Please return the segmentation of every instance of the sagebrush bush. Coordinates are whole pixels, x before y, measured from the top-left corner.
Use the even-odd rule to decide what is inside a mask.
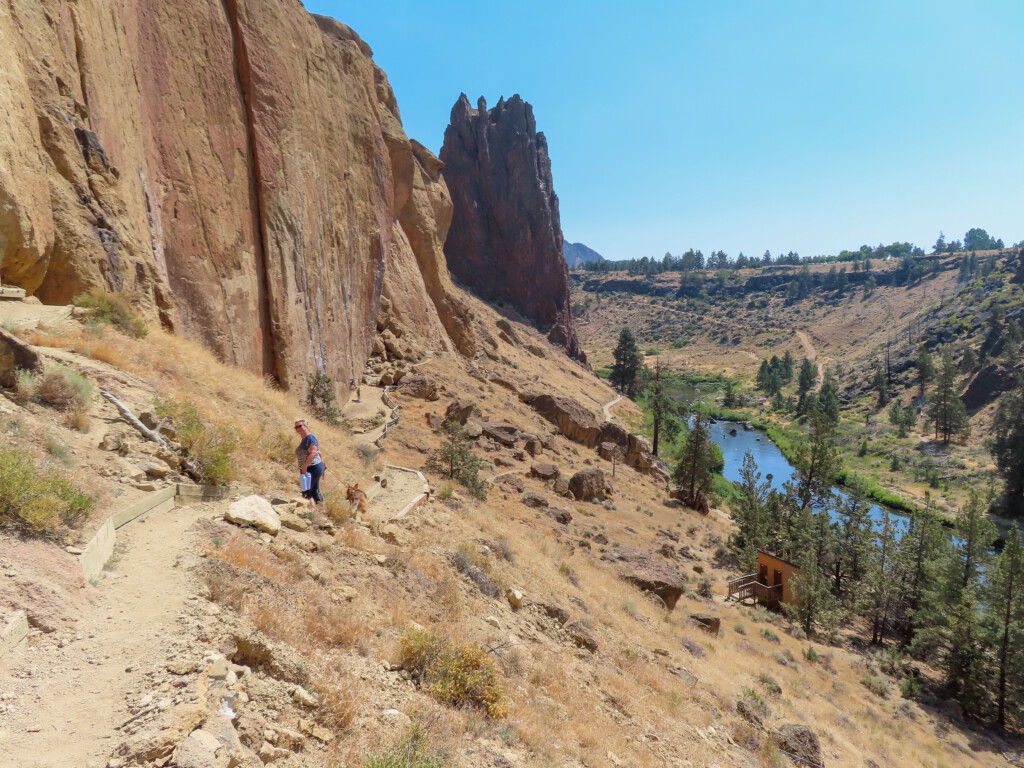
[[[870,669],[862,675],[861,682],[871,693],[881,698],[887,698],[890,691],[890,684],[888,679]]]
[[[420,683],[429,694],[440,702],[457,707],[470,705],[482,708],[491,718],[503,718],[509,713],[497,669],[492,658],[480,647],[467,644],[453,643],[432,633],[411,629],[403,637],[401,643],[402,667],[420,678]]]
[[[61,526],[74,527],[81,523],[92,510],[94,499],[81,491],[55,472],[40,472],[30,458],[13,449],[0,447],[0,525],[8,525],[25,532],[35,534],[55,533]]]
[[[144,338],[148,333],[148,328],[140,316],[131,306],[131,300],[127,295],[108,293],[95,288],[78,296],[73,299],[74,306],[92,310],[92,319],[115,326],[127,335],[136,338]]]
[[[40,402],[60,410],[69,411],[83,411],[88,408],[92,398],[93,388],[91,383],[81,375],[65,367],[59,366],[48,370],[35,381],[35,396]]]

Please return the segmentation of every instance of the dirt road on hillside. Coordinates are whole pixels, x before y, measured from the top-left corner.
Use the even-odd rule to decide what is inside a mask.
[[[619,403],[623,399],[623,395],[619,394],[614,399],[603,405],[603,410],[604,416],[607,421],[614,421],[614,417],[610,410],[613,407]]]
[[[821,364],[817,364],[817,352],[808,335],[804,331],[798,330],[796,334],[805,350],[805,355],[812,363],[816,363],[817,373],[817,385],[820,390],[824,380],[824,366]]]
[[[100,600],[80,621],[75,635],[45,636],[0,661],[0,745],[0,765],[24,768],[83,768],[102,765],[118,740],[116,727],[130,717],[125,697],[147,688],[144,676],[156,662],[167,658],[173,640],[178,633],[177,619],[191,591],[187,569],[177,567],[178,556],[192,549],[192,527],[200,516],[211,511],[198,504],[140,518],[118,532],[118,550],[108,572],[99,581]],[[174,695],[172,691],[153,691],[154,705]]]

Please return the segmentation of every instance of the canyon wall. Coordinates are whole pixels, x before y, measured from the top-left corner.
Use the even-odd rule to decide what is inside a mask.
[[[577,339],[570,308],[568,273],[564,255],[557,195],[554,191],[546,138],[537,132],[532,107],[516,95],[488,110],[482,97],[474,110],[463,93],[453,108],[440,157],[445,166],[444,175],[454,202],[453,218],[444,250],[452,273],[487,301],[506,303],[548,332],[549,340],[564,347],[571,356],[585,363],[586,357]]]
[[[382,292],[411,327],[441,347],[471,354],[475,348],[470,316],[451,286],[441,247],[453,207],[435,157],[405,136],[394,96],[369,47],[343,23],[307,13],[299,0],[10,0],[0,12],[0,107],[8,130],[0,138],[0,280],[26,288],[47,303],[65,303],[89,288],[124,292],[167,327],[207,345],[228,361],[271,376],[286,386],[298,386],[315,367],[343,383],[359,375],[371,348]]]

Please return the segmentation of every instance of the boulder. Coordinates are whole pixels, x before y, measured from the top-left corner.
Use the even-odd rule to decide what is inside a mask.
[[[529,507],[536,508],[545,508],[549,506],[548,501],[541,495],[527,490],[520,498],[522,503]]]
[[[238,525],[249,526],[272,535],[278,535],[282,525],[280,517],[268,500],[258,495],[252,495],[233,502],[224,513],[224,519]]]
[[[820,766],[824,765],[817,735],[809,726],[801,724],[784,724],[774,731],[772,737],[779,749],[796,756],[813,765]]]
[[[569,480],[569,490],[576,499],[586,501],[593,499],[605,499],[611,492],[611,486],[606,480],[603,472],[597,468],[587,468],[575,473]]]
[[[487,437],[507,447],[515,446],[519,430],[515,425],[505,422],[487,422],[482,425],[482,433]]]
[[[539,414],[552,423],[569,439],[591,448],[597,447],[600,436],[600,428],[593,413],[576,401],[571,398],[541,394],[531,399],[530,404]]]
[[[508,490],[516,492],[521,492],[525,489],[525,484],[522,477],[518,473],[510,472],[496,477],[493,482]]]
[[[545,462],[538,462],[531,465],[531,474],[536,477],[546,481],[557,479],[560,475],[560,470],[553,464]]]
[[[690,620],[694,622],[698,627],[712,635],[717,636],[720,629],[720,618],[709,614],[701,613],[695,613],[690,615]]]
[[[556,522],[567,526],[573,519],[570,511],[566,509],[553,510],[552,514]]]
[[[455,423],[461,425],[465,425],[470,417],[476,409],[476,404],[474,401],[462,398],[457,398],[450,403],[446,409],[443,421],[446,426]]]
[[[593,654],[598,650],[598,645],[590,629],[578,621],[574,621],[566,624],[564,628],[570,640],[576,645],[587,650]]]
[[[195,730],[176,747],[173,753],[173,762],[179,768],[229,768],[231,761],[228,751],[215,736],[203,730]]]
[[[609,551],[602,555],[602,559],[617,563],[620,577],[643,590],[658,595],[670,611],[674,608],[679,598],[686,591],[686,582],[678,571],[650,553],[631,547],[623,546]]]
[[[17,382],[16,372],[21,368],[36,374],[42,374],[43,366],[38,354],[26,343],[4,329],[0,328],[0,387],[13,388]]]
[[[182,703],[169,710],[151,726],[133,735],[119,745],[116,752],[127,760],[142,763],[158,760],[171,755],[175,748],[188,735],[203,724],[208,714],[207,708],[202,704],[190,701]]]
[[[431,381],[421,374],[412,374],[404,376],[396,391],[411,397],[432,401],[438,400],[439,396],[437,386]]]
[[[617,460],[621,460],[622,456],[618,445],[612,442],[601,442],[598,447],[598,453],[600,457],[608,461]]]
[[[559,496],[566,497],[571,495],[569,488],[569,480],[561,476],[555,478],[552,488],[552,491]]]

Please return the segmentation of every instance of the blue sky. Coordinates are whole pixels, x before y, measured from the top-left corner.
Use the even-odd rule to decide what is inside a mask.
[[[1009,242],[1024,239],[1024,7],[1021,0],[805,2],[785,0],[717,0],[631,3],[521,0],[515,3],[304,0],[308,10],[333,16],[354,28],[371,47],[394,87],[407,133],[438,152],[452,106],[462,91],[474,102],[482,94],[490,105],[517,92],[533,105],[538,127],[547,135],[565,235],[614,259],[722,248],[732,256],[794,250],[805,256],[906,239],[928,248],[942,229],[950,240],[976,225]]]

